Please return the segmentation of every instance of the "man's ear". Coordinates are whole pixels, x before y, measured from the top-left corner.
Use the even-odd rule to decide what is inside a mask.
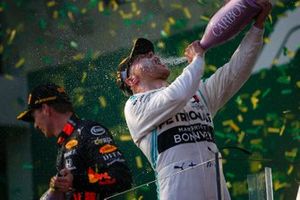
[[[42,112],[45,112],[43,113],[49,116],[51,111],[51,107],[50,106],[46,104],[42,104]]]
[[[126,84],[131,87],[135,85],[139,82],[139,80],[137,76],[131,75],[133,76],[128,77],[125,81]]]

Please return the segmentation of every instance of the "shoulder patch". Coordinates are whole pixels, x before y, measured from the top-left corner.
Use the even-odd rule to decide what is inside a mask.
[[[109,144],[107,144],[105,145],[99,149],[99,151],[101,154],[105,154],[113,152],[117,150],[117,147],[113,145]]]
[[[97,126],[93,126],[90,130],[91,134],[98,136],[102,135],[106,132],[104,128],[98,125]]]
[[[65,148],[69,150],[70,149],[78,145],[78,141],[74,139],[73,139],[68,142],[67,143],[65,146]]]

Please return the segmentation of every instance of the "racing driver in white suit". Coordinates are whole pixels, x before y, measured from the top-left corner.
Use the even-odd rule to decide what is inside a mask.
[[[149,40],[142,38],[136,40],[129,56],[119,64],[117,75],[117,84],[127,95],[131,95],[125,106],[125,117],[129,130],[134,142],[142,151],[148,159],[156,173],[158,181],[159,196],[161,200],[218,200],[217,194],[216,173],[214,157],[218,150],[214,140],[214,128],[212,119],[220,108],[237,92],[249,77],[263,43],[263,29],[264,23],[271,9],[271,4],[266,0],[258,1],[262,9],[256,19],[254,24],[246,35],[228,63],[221,67],[210,77],[204,81],[200,79],[204,71],[204,51],[201,47],[199,41],[192,42],[186,49],[184,53],[190,63],[171,85],[166,80],[170,73],[169,69],[163,64],[154,52],[154,46]],[[222,170],[221,172],[221,192],[223,199],[228,200],[230,197]]]

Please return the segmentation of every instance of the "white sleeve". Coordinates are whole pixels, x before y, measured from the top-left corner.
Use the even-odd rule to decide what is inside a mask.
[[[200,82],[200,91],[205,99],[208,107],[213,117],[219,109],[238,91],[250,76],[252,70],[254,66],[263,44],[263,33],[264,31],[253,26],[246,35],[237,49],[232,56],[229,62],[222,67],[218,69],[215,73],[204,82]]]
[[[166,120],[174,115],[185,106],[188,101],[196,92],[202,76],[204,71],[203,64],[203,58],[197,56],[183,71],[181,75],[176,78],[168,87],[158,90],[150,91],[145,93],[134,95],[126,102],[124,113],[128,127],[135,143],[140,139],[153,130],[157,126],[162,123]]]

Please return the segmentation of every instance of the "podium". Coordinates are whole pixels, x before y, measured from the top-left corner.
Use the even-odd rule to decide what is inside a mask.
[[[273,191],[272,172],[271,168],[265,167],[261,172],[253,174],[249,174],[245,177],[247,183],[248,193],[249,200],[273,200]],[[157,180],[153,180],[143,184],[137,185],[131,189],[123,192],[119,194],[116,194],[110,197],[106,198],[106,200],[127,200],[132,199],[141,200],[139,199],[148,200],[152,200],[157,199],[157,194],[155,188],[156,188]],[[222,170],[222,164],[220,155],[217,153],[215,158],[220,158],[216,160],[216,165],[215,170]],[[218,200],[223,200],[222,191],[218,191]],[[220,172],[216,171],[217,173],[216,180],[216,185],[221,184],[217,182],[222,179],[217,177]],[[300,200],[299,193],[297,199]],[[181,174],[174,174],[175,176]]]
[[[271,168],[267,167],[265,167],[263,172],[255,174],[251,174],[247,176],[248,189],[249,195],[249,200],[273,200],[273,190],[272,177],[272,173]]]

